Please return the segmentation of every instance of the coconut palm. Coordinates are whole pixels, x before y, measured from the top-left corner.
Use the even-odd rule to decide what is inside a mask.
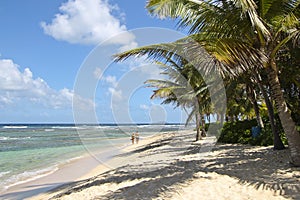
[[[287,136],[289,144],[291,156],[291,162],[300,167],[300,135],[296,128],[295,124],[291,117],[291,114],[284,99],[278,76],[278,68],[276,62],[277,53],[292,39],[298,42],[300,37],[300,26],[299,19],[300,13],[299,0],[227,0],[212,0],[205,1],[193,0],[149,0],[147,7],[149,12],[160,17],[164,17],[179,18],[178,27],[189,27],[190,33],[197,33],[206,34],[206,39],[211,40],[216,34],[219,38],[228,39],[238,38],[245,44],[260,50],[267,58],[263,62],[263,66],[268,70],[268,78],[273,97],[283,127]],[[225,54],[232,50],[226,49]],[[249,66],[242,66],[248,69]],[[239,65],[235,67],[242,67]]]
[[[278,52],[291,40],[299,40],[300,28],[299,20],[300,16],[300,9],[299,5],[300,1],[281,1],[258,1],[258,11],[259,15],[264,21],[270,33],[268,37],[259,40],[259,47],[264,51],[268,58],[264,65],[268,73],[268,79],[270,86],[272,96],[275,101],[275,104],[284,130],[288,139],[291,156],[291,162],[295,165],[300,166],[300,135],[296,128],[295,123],[291,117],[291,113],[284,98],[281,85],[279,80],[278,69],[276,59]],[[261,32],[258,28],[256,32]]]
[[[196,122],[196,141],[200,140],[202,136],[205,136],[205,130],[204,115],[210,107],[210,102],[208,89],[206,84],[201,76],[197,70],[185,60],[181,58],[179,64],[180,62],[180,66],[170,58],[168,58],[166,63],[157,62],[163,70],[162,74],[167,75],[170,80],[149,80],[145,82],[148,86],[158,88],[153,91],[151,98],[163,98],[163,104],[170,103],[175,104],[175,107],[181,107],[187,110],[191,110],[187,119],[187,125],[195,116]]]
[[[280,73],[279,75],[280,81],[284,90],[285,97],[287,101],[288,105],[288,106],[292,112],[292,116],[295,121],[299,126],[300,124],[300,57],[299,59],[300,52],[300,48],[294,48],[290,41],[288,46],[285,50],[281,51],[279,56],[278,63]]]
[[[168,17],[178,19],[178,26],[181,28],[187,28],[192,35],[188,37],[197,43],[191,43],[187,40],[180,41],[181,46],[189,57],[189,61],[196,63],[207,63],[214,62],[214,65],[198,65],[206,74],[213,70],[218,71],[222,74],[236,75],[252,68],[263,67],[268,70],[268,75],[269,83],[282,124],[288,139],[291,156],[291,162],[300,167],[300,136],[296,129],[295,124],[292,119],[283,95],[278,77],[276,61],[276,56],[278,52],[290,39],[299,40],[299,1],[279,0],[274,1],[266,0],[255,1],[249,0],[210,0],[206,1],[190,0],[149,0],[147,8],[151,14],[164,18]],[[147,50],[137,49],[137,51],[126,52],[120,57],[122,59],[135,54],[154,56],[160,56],[165,53],[170,54],[170,51],[166,52],[158,48],[152,48],[152,51]],[[207,62],[210,58],[211,62]]]

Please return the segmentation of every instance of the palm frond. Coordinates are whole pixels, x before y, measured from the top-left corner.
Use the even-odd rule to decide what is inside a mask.
[[[226,73],[230,75],[236,75],[252,67],[262,66],[266,58],[260,51],[252,47],[253,44],[242,41],[238,38],[211,38],[208,40],[204,32],[200,34],[194,34],[171,43],[165,43],[146,46],[127,51],[113,56],[116,62],[125,60],[131,57],[138,57],[147,55],[147,58],[156,61],[170,62],[175,63],[184,61],[189,62],[197,68],[201,74],[209,74],[213,72],[219,73],[224,76]]]
[[[218,29],[222,33],[227,35],[238,34],[236,32],[249,33],[249,25],[245,26],[248,22],[249,19],[254,27],[262,32],[267,38],[270,34],[257,13],[257,6],[253,0],[233,0],[229,1],[219,0],[210,0],[206,1],[194,0],[149,0],[146,7],[150,14],[162,18],[167,18],[167,17],[179,20],[178,25],[179,28],[189,28],[189,33],[209,32]]]

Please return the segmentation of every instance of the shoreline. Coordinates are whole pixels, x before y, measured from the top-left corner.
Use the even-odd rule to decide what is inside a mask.
[[[194,142],[195,133],[190,130],[177,132],[161,133],[140,141],[139,145],[129,145],[121,152],[106,162],[99,165],[77,179],[28,199],[34,200],[55,199],[63,200],[68,199],[78,200],[85,199],[162,199],[170,200],[189,199],[205,199],[209,200],[218,199],[222,200],[231,199],[235,200],[276,199],[280,200],[287,199],[300,199],[300,169],[291,167],[288,162],[288,149],[281,151],[273,151],[271,147],[262,147],[232,144],[216,144],[216,138],[212,136],[198,142]]]
[[[97,164],[94,158],[86,155],[79,158],[63,164],[57,167],[58,169],[50,173],[29,179],[23,182],[19,182],[13,185],[4,191],[0,194],[0,198],[9,199],[23,199],[31,197],[50,190],[77,179],[82,175],[86,173],[90,170]],[[70,173],[70,171],[73,171],[76,170],[76,173]],[[84,162],[85,169],[81,166]]]
[[[110,168],[106,167],[106,162],[112,159],[121,152],[125,149],[131,146],[130,140],[128,138],[128,142],[126,145],[127,137],[123,143],[118,143],[117,149],[113,149],[116,147],[111,147],[105,150],[97,150],[93,152],[87,148],[85,153],[70,159],[62,164],[54,165],[56,169],[46,173],[18,182],[8,186],[9,187],[0,193],[0,198],[11,199],[19,199],[30,198],[44,193],[71,182],[79,180],[85,177],[88,177],[90,173],[96,169],[110,170]],[[141,145],[156,135],[151,135],[149,136],[141,137],[140,142]]]
[[[62,168],[64,168],[64,166],[77,161],[85,157],[84,155],[78,155],[80,156],[73,157],[69,159],[62,163],[57,163],[51,166],[49,166],[45,168],[38,169],[36,172],[36,170],[26,171],[21,174],[14,176],[19,176],[23,174],[27,174],[34,173],[36,174],[33,176],[29,176],[23,180],[19,180],[16,182],[8,184],[10,185],[5,186],[3,190],[0,191],[0,195],[1,197],[1,193],[5,193],[6,192],[12,188],[17,187],[20,185],[27,184],[28,182],[32,182],[36,180],[50,175],[54,173]]]

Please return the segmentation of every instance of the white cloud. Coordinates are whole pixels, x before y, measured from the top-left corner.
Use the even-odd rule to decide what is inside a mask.
[[[12,104],[13,102],[11,98],[10,99],[9,94],[3,94],[5,95],[1,95],[0,98],[0,104],[7,104],[5,105],[9,104]]]
[[[150,108],[148,105],[142,104],[141,103],[140,108],[143,110],[149,110]]]
[[[80,44],[95,45],[117,34],[122,32],[127,31],[126,26],[121,22],[124,18],[124,14],[120,13],[118,7],[115,5],[110,5],[107,0],[70,0],[67,2],[62,4],[59,9],[60,13],[56,14],[51,23],[41,22],[41,25],[44,30],[45,34],[49,35],[53,37],[58,40],[66,41],[70,43],[76,44]],[[117,37],[112,41],[109,42],[115,44],[127,45],[132,44],[134,40],[134,34],[124,32],[120,37]],[[111,13],[119,12],[119,16],[115,16]]]
[[[39,94],[43,94],[45,90],[49,89],[49,87],[44,80],[40,78],[34,79],[33,80],[33,75],[29,68],[26,68],[23,73],[19,70],[19,66],[15,64],[12,60],[7,59],[3,59],[1,60],[0,61],[0,90],[11,91],[22,91],[29,90],[33,93]]]
[[[103,77],[103,80],[113,86],[113,88],[116,88],[118,84],[116,76],[113,76],[109,75],[105,77]]]
[[[103,72],[101,68],[100,67],[96,67],[93,73],[93,74],[96,79],[100,79],[102,76]]]
[[[119,88],[118,81],[116,76],[108,75],[109,76],[104,76],[100,79],[103,81],[109,84],[108,89],[108,94],[110,94],[113,103],[118,103],[124,99],[122,90],[120,89]]]
[[[93,110],[96,106],[96,105],[92,99],[83,98],[83,97],[77,94],[72,92],[73,106],[73,111],[77,112],[80,111],[80,112],[84,111],[84,112],[89,114],[90,113],[85,111],[93,111]]]
[[[66,108],[71,108],[74,94],[72,90],[65,88],[58,91],[51,88],[43,79],[39,78],[34,78],[33,74],[29,68],[26,68],[23,72],[19,69],[20,67],[11,60],[7,59],[0,59],[0,107],[4,107],[6,105],[13,105],[13,104],[21,101],[25,102],[26,101],[55,109]],[[81,99],[84,100],[86,105],[91,105],[92,102],[90,102],[87,100]]]
[[[111,93],[112,97],[112,101],[114,102],[118,102],[122,100],[123,98],[122,91],[120,90],[115,89],[117,88],[110,88],[107,90]]]
[[[124,45],[118,49],[120,50],[119,51],[120,53],[123,52],[133,49],[138,47],[138,43],[133,41],[129,43]]]

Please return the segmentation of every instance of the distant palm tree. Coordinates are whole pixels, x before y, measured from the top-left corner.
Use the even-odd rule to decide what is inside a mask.
[[[191,110],[187,119],[187,125],[195,116],[196,122],[196,141],[200,140],[203,136],[207,135],[205,133],[204,113],[208,114],[208,109],[210,105],[209,93],[206,84],[197,70],[186,61],[181,58],[180,66],[169,57],[167,63],[158,63],[163,70],[163,74],[168,76],[169,80],[149,80],[145,82],[148,86],[158,88],[153,91],[151,98],[155,98],[159,97],[164,99],[163,104],[172,103],[177,107],[179,106],[184,108],[186,110]]]

